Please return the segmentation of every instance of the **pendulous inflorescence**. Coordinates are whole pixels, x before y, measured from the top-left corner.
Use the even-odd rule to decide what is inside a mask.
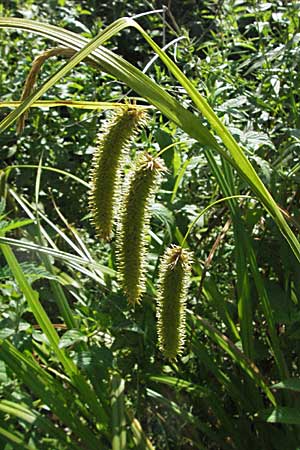
[[[153,157],[149,154],[145,152],[138,156],[129,175],[125,186],[122,203],[122,209],[118,225],[117,246],[117,259],[119,271],[119,278],[123,289],[130,303],[134,304],[139,303],[142,295],[145,290],[146,282],[145,272],[146,270],[146,253],[150,215],[150,207],[154,198],[154,194],[160,182],[162,173],[167,171],[162,159]]]
[[[163,256],[160,264],[157,294],[157,305],[158,335],[159,347],[166,358],[173,359],[182,352],[185,340],[186,304],[187,292],[191,278],[191,271],[192,257],[190,252],[179,246],[172,246],[167,248]]]
[[[113,226],[116,213],[116,205],[119,192],[119,182],[121,175],[122,166],[129,142],[136,133],[139,128],[145,124],[146,118],[146,114],[145,110],[134,105],[128,105],[115,115],[109,122],[104,133],[100,137],[97,148],[93,156],[90,178],[91,187],[89,197],[89,206],[92,213],[92,221],[96,229],[98,236],[104,239],[111,239]]]

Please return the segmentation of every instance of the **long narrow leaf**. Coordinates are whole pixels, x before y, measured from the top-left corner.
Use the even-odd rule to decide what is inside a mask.
[[[90,386],[78,370],[75,364],[68,358],[63,350],[59,348],[59,337],[49,318],[39,300],[37,292],[31,288],[14,254],[9,246],[1,244],[0,247],[9,266],[21,291],[24,295],[37,321],[37,322],[48,339],[52,349],[63,366],[77,389],[82,393],[83,397],[90,407],[100,422],[106,422],[106,414],[104,410],[101,406]]]
[[[60,174],[73,179],[84,186],[89,189],[90,187],[89,183],[88,183],[80,178],[69,172],[57,168],[45,166],[40,167],[44,170],[49,171]],[[14,169],[36,169],[39,167],[36,165],[25,165],[19,164],[21,165],[6,166],[5,171],[9,172]]]
[[[16,375],[31,391],[45,402],[66,426],[70,427],[72,431],[85,445],[87,449],[99,450],[99,445],[98,441],[92,432],[87,427],[83,425],[78,415],[79,411],[84,413],[87,418],[88,413],[83,406],[79,406],[73,395],[65,389],[50,375],[46,371],[39,367],[37,363],[17,350],[14,346],[7,341],[0,341],[0,357]]]
[[[208,121],[229,151],[239,170],[255,192],[265,208],[270,214],[290,246],[300,263],[300,244],[296,237],[288,225],[276,203],[271,195],[257,174],[255,170],[238,144],[229,130],[217,116],[204,98],[197,90],[194,85],[184,74],[178,67],[167,55],[150,37],[139,24],[129,18],[125,18],[127,25],[136,28],[150,45],[184,88],[199,110]]]
[[[63,290],[61,285],[55,280],[49,280],[50,286],[62,317],[64,320],[68,328],[71,329],[76,328],[76,321],[74,318],[73,314]],[[40,187],[42,172],[42,154],[41,156],[36,176],[35,193],[35,213],[37,229],[37,235],[39,244],[42,245],[43,244],[43,240],[40,221],[38,203],[39,205],[39,199]],[[49,258],[47,254],[41,254],[42,261],[47,271],[53,275],[54,275],[53,267]]]
[[[2,435],[9,442],[13,443],[15,449],[26,450],[36,450],[36,447],[31,445],[27,445],[24,440],[15,433],[9,431],[5,428],[0,425],[0,435]],[[1,422],[0,422],[1,425],[3,423]]]
[[[22,249],[42,253],[46,253],[54,258],[59,259],[68,263],[78,264],[78,269],[82,265],[86,265],[96,269],[112,277],[116,275],[115,271],[94,261],[90,261],[62,251],[52,249],[28,242],[0,236],[0,243],[6,244]]]
[[[52,26],[22,19],[7,18],[0,18],[0,27],[20,28],[29,31],[33,31],[76,49],[84,48],[77,53],[40,88],[29,97],[14,111],[9,114],[0,124],[0,131],[4,131],[9,126],[42,95],[62,77],[88,56],[95,59],[103,69],[125,82],[139,93],[191,136],[196,138],[202,145],[207,145],[217,150],[222,156],[228,160],[250,185],[266,209],[271,215],[282,233],[288,242],[296,257],[300,262],[300,244],[284,218],[276,203],[256,173],[253,167],[226,127],[216,115],[193,85],[170,58],[160,48],[135,21],[129,18],[121,18],[109,26],[88,44],[86,39],[71,32]],[[196,116],[192,114],[184,108],[173,98],[159,87],[147,76],[123,59],[106,49],[99,46],[116,33],[129,26],[136,28],[143,36],[182,85],[201,112],[218,134],[231,154],[231,158],[224,152],[212,135]]]
[[[33,103],[30,107],[42,108],[57,107],[64,106],[72,108],[84,109],[91,110],[97,110],[120,109],[121,103],[109,102],[77,101],[65,100],[41,100]],[[20,101],[2,101],[0,104],[0,108],[16,108],[18,107],[23,103]],[[145,106],[145,108],[149,108],[149,106]]]
[[[26,407],[17,403],[11,401],[3,400],[0,403],[0,410],[4,413],[8,414],[26,422],[31,425],[35,426],[38,430],[42,430],[53,438],[57,438],[59,442],[63,442],[67,449],[73,450],[80,450],[80,447],[73,441],[71,444],[64,431],[54,425],[47,417],[43,417],[40,413],[34,410],[30,410]]]
[[[255,381],[257,385],[261,387],[270,401],[275,407],[276,401],[274,396],[267,385],[262,376],[259,370],[254,363],[247,358],[225,335],[221,333],[212,325],[205,319],[198,315],[197,314],[196,319],[206,334],[224,350],[232,359],[236,363],[246,372],[249,377]]]
[[[124,395],[125,382],[120,376],[120,375],[116,373],[112,375],[111,386],[111,397],[112,419],[112,450],[126,450],[126,420],[125,416]]]
[[[108,27],[89,43],[87,39],[79,35],[52,25],[37,22],[23,19],[9,18],[0,18],[0,27],[24,29],[24,30],[40,34],[64,45],[78,50],[78,53],[74,55],[71,59],[37,90],[31,95],[17,108],[8,115],[0,124],[0,132],[5,130],[9,126],[51,87],[71,70],[88,56],[95,60],[103,69],[124,81],[164,113],[182,128],[192,131],[197,129],[202,133],[197,137],[201,136],[200,143],[218,147],[217,143],[214,138],[207,129],[196,116],[189,112],[184,108],[175,99],[156,84],[151,79],[125,60],[107,49],[100,47],[104,42],[127,26],[126,20],[119,19]]]

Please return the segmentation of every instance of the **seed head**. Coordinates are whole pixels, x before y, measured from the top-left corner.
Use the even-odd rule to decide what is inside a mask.
[[[117,258],[120,282],[129,302],[133,304],[139,303],[142,294],[145,290],[146,282],[146,255],[150,217],[150,207],[154,199],[155,192],[161,181],[161,174],[166,171],[165,163],[159,158],[154,158],[146,152],[140,155],[134,163],[125,185],[119,222],[118,224],[117,247]]]
[[[191,277],[191,264],[192,260],[191,253],[179,246],[172,246],[167,249],[162,257],[159,272],[157,303],[158,335],[159,347],[166,358],[173,359],[182,353],[185,339],[186,305],[187,293]]]
[[[119,181],[121,176],[122,166],[129,142],[137,132],[140,126],[144,125],[146,120],[146,114],[144,110],[134,105],[129,105],[118,113],[107,123],[106,128],[99,140],[97,148],[93,156],[92,165],[90,176],[91,187],[89,197],[89,207],[92,212],[92,221],[96,229],[98,236],[104,239],[110,239],[112,234],[113,225],[116,213],[116,205],[119,199],[120,187]]]

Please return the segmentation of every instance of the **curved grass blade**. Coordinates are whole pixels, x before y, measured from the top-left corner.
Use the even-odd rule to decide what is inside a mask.
[[[40,302],[38,293],[30,286],[11,248],[7,245],[0,244],[0,248],[21,291],[25,297],[31,310],[42,330],[47,337],[51,346],[52,350],[56,355],[74,385],[82,395],[86,402],[100,422],[101,423],[106,423],[106,414],[99,402],[90,386],[71,359],[67,356],[63,350],[59,348],[59,337],[46,312]]]
[[[165,384],[173,388],[174,390],[179,391],[183,390],[188,393],[193,394],[193,399],[197,399],[199,402],[199,399],[211,408],[220,423],[225,433],[239,443],[238,448],[242,447],[239,437],[234,428],[234,424],[230,417],[228,417],[222,404],[220,404],[219,398],[217,394],[207,387],[201,386],[192,382],[170,376],[162,375],[150,375],[149,380],[159,383]]]
[[[25,450],[36,450],[36,446],[27,445],[24,440],[15,433],[12,432],[7,430],[7,426],[5,429],[1,424],[5,425],[1,420],[0,425],[0,435],[1,435],[9,442],[13,443],[14,447],[13,446],[14,449]]]
[[[99,441],[89,428],[84,424],[79,416],[84,415],[86,419],[89,419],[90,412],[86,408],[83,403],[79,402],[69,389],[65,389],[55,378],[40,367],[34,359],[22,353],[18,350],[8,341],[0,340],[0,357],[16,375],[20,381],[26,385],[35,395],[48,405],[61,421],[71,429],[75,436],[79,438],[87,449],[92,450],[100,450]]]
[[[228,201],[228,205],[230,209],[234,224],[235,239],[238,244],[236,246],[239,284],[240,288],[239,290],[241,294],[239,300],[239,316],[241,327],[241,331],[244,349],[247,349],[246,354],[250,355],[253,349],[252,320],[251,308],[252,298],[249,289],[249,282],[247,272],[248,272],[247,261],[248,260],[254,280],[261,302],[264,314],[268,325],[271,341],[271,347],[280,375],[284,378],[288,376],[288,371],[284,356],[280,348],[280,346],[274,320],[274,314],[257,264],[256,257],[251,240],[247,233],[245,232],[236,199],[232,196]],[[232,175],[230,170],[226,170],[225,176],[213,157],[212,152],[206,149],[205,154],[210,164],[214,174],[225,195],[229,196],[232,189],[230,187],[233,183]],[[246,287],[245,291],[240,287],[244,285]],[[229,166],[224,161],[223,167]]]
[[[261,387],[272,404],[276,407],[276,401],[274,396],[270,389],[267,385],[258,369],[256,365],[243,354],[225,335],[221,333],[212,325],[205,319],[198,315],[196,315],[196,319],[199,323],[201,327],[208,336],[221,348],[231,357],[233,361],[237,363],[257,385]]]
[[[250,162],[228,129],[218,117],[204,98],[197,90],[193,84],[167,55],[150,37],[137,22],[129,18],[123,18],[127,22],[127,26],[131,26],[137,29],[154,50],[183,87],[189,95],[199,110],[208,121],[222,141],[230,153],[233,159],[241,172],[259,198],[265,208],[273,218],[278,227],[289,244],[300,263],[300,244],[296,237],[288,225],[275,201],[261,180]]]
[[[149,380],[159,383],[165,384],[172,387],[177,390],[183,390],[187,392],[196,392],[201,397],[209,397],[212,393],[210,389],[188,381],[183,379],[165,375],[150,375]]]
[[[34,102],[31,106],[36,108],[47,109],[53,107],[60,107],[62,106],[79,109],[94,110],[110,110],[120,109],[121,104],[114,102],[106,102],[86,101],[82,101],[62,100],[56,99],[58,100],[42,100]],[[15,108],[19,107],[22,103],[22,101],[2,101],[0,104],[0,108]],[[146,109],[150,109],[153,107],[145,105],[144,108]]]
[[[188,328],[192,342],[192,348],[197,356],[208,369],[210,373],[218,382],[222,388],[225,388],[228,394],[235,403],[242,403],[244,407],[247,411],[249,408],[249,404],[253,400],[248,398],[250,397],[244,391],[244,387],[241,391],[240,387],[233,383],[229,375],[220,368],[216,361],[214,361],[209,352],[206,345],[199,341],[195,334],[191,333],[191,329]],[[257,397],[261,394],[256,390],[255,395]]]
[[[87,270],[83,265],[79,263],[80,260],[76,259],[76,257],[67,258],[71,254],[65,253],[67,260],[60,252],[58,258],[63,259],[70,266],[93,279],[98,283],[105,286],[104,278],[103,274],[106,270],[106,266],[102,266],[104,270],[99,270],[100,266],[94,262],[86,248],[83,248],[81,244],[80,248],[74,244],[72,240],[71,240],[51,221],[46,216],[39,212],[42,218],[71,246],[82,259],[82,262],[89,261],[91,270]],[[30,208],[33,208],[28,201],[17,195],[14,191],[10,189],[10,193],[20,205],[29,218],[34,220],[34,216]],[[43,236],[50,245],[54,251],[60,251],[52,240],[45,228],[41,226],[41,231]],[[38,250],[42,257],[43,254],[50,255],[50,253],[45,250],[44,246],[43,249]],[[107,269],[111,275],[113,276],[114,272],[110,269]],[[18,245],[13,243],[10,245]],[[28,243],[29,247],[30,243]]]
[[[0,132],[5,130],[10,125],[51,87],[71,70],[80,62],[88,56],[96,61],[99,66],[109,73],[123,81],[147,100],[159,109],[179,126],[193,136],[196,132],[199,142],[203,144],[218,148],[217,142],[207,129],[202,123],[201,120],[181,106],[181,104],[133,65],[104,47],[100,47],[106,40],[127,26],[123,19],[116,21],[89,43],[87,39],[70,31],[51,25],[23,19],[11,18],[0,18],[0,27],[21,29],[39,34],[51,39],[67,47],[71,47],[79,51],[76,55],[60,69],[48,80],[22,103],[16,110],[11,112],[0,124]]]
[[[4,413],[8,414],[28,423],[29,424],[36,427],[40,430],[42,430],[46,433],[50,434],[52,438],[57,438],[59,442],[63,442],[67,449],[72,450],[80,450],[80,448],[73,440],[72,444],[67,438],[67,436],[64,431],[54,425],[47,417],[43,417],[40,413],[32,409],[29,409],[23,405],[11,401],[5,400],[0,400],[0,410]]]
[[[0,236],[0,243],[9,245],[17,247],[22,249],[27,250],[48,254],[54,258],[62,260],[68,263],[78,263],[78,265],[87,265],[91,267],[99,270],[107,274],[112,277],[116,277],[116,273],[114,270],[100,264],[94,261],[90,261],[76,256],[76,255],[71,254],[57,250],[52,249],[28,242],[23,241],[10,238],[5,238]]]
[[[300,244],[287,223],[273,198],[256,173],[253,167],[229,131],[189,80],[166,54],[150,37],[137,22],[130,18],[123,18],[119,19],[109,26],[88,44],[86,39],[71,32],[52,26],[22,19],[6,18],[0,18],[0,27],[24,29],[28,31],[33,31],[55,40],[66,46],[78,49],[83,48],[71,58],[71,60],[60,69],[16,109],[9,114],[0,124],[0,132],[5,130],[9,126],[39,98],[45,92],[79,63],[88,56],[94,57],[102,68],[123,81],[139,93],[192,137],[194,137],[201,143],[217,150],[239,173],[249,184],[273,219],[289,244],[296,257],[300,262]],[[154,50],[190,96],[199,110],[208,121],[229,151],[231,157],[219,146],[216,140],[196,116],[185,109],[173,98],[159,87],[144,74],[126,61],[103,47],[97,48],[108,39],[126,27],[133,27],[137,29]]]
[[[192,137],[198,140],[200,144],[208,146],[215,149],[239,171],[239,168],[232,159],[218,144],[216,140],[206,127],[204,126],[199,118],[181,106],[181,104],[133,65],[104,47],[100,47],[91,53],[90,58],[94,58],[95,60],[103,70],[111,74],[125,83],[141,95],[164,114]],[[4,18],[0,18],[0,27],[16,28],[23,29],[27,31],[33,31],[68,47],[72,47],[78,50],[86,44],[88,40],[81,36],[69,31],[61,29],[52,25],[44,24],[28,20],[12,18],[8,19]],[[42,93],[45,88],[45,84],[25,101],[24,101],[16,111],[0,123],[0,132],[4,130],[18,118],[34,102],[33,95],[38,98]],[[66,64],[62,70],[67,73],[71,61]],[[54,84],[50,78],[48,88]]]
[[[200,420],[190,412],[185,410],[182,406],[172,400],[170,400],[158,392],[148,388],[146,390],[148,397],[153,399],[156,404],[161,404],[165,408],[169,409],[172,414],[180,416],[181,420],[193,425],[190,429],[191,433],[190,438],[193,444],[197,443],[197,448],[200,450],[206,450],[206,448],[201,442],[199,431],[205,435],[209,436],[210,440],[213,442],[218,442],[218,449],[221,444],[221,439],[219,435],[212,430],[212,428],[205,423],[201,420]],[[223,449],[229,450],[229,446],[223,445]]]
[[[43,166],[40,166],[42,170],[51,171],[65,176],[73,179],[87,188],[91,188],[90,187],[89,183],[88,183],[76,176],[69,172],[64,171],[64,170],[52,167],[45,166],[41,165]],[[40,167],[37,165],[28,165],[16,164],[18,165],[6,166],[4,170],[10,173],[11,170],[16,169],[37,169]]]
[[[60,312],[68,328],[72,329],[75,328],[77,323],[74,317],[71,309],[62,287],[60,283],[59,283],[54,279],[49,281],[50,286]],[[41,178],[42,172],[42,155],[41,155],[36,176],[35,191],[35,214],[37,229],[37,236],[39,244],[41,245],[43,244],[43,240],[40,221],[38,205],[39,203],[39,198]],[[53,275],[55,275],[51,262],[47,254],[42,254],[41,257],[43,263],[47,271]]]

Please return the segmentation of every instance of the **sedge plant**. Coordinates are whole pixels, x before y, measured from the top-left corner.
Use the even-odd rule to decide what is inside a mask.
[[[278,401],[254,360],[255,351],[253,325],[254,317],[251,307],[250,277],[247,270],[249,265],[266,320],[270,353],[275,359],[283,389],[287,389],[283,378],[288,375],[287,365],[281,349],[268,293],[265,289],[255,256],[253,243],[243,228],[243,221],[233,186],[233,170],[238,174],[274,221],[296,259],[300,260],[300,246],[284,215],[257,174],[242,148],[237,143],[229,129],[217,116],[209,105],[179,68],[132,18],[119,19],[90,41],[84,37],[55,26],[17,18],[0,18],[0,27],[22,30],[43,36],[74,52],[68,62],[44,83],[20,103],[0,124],[0,131],[4,131],[33,106],[40,106],[39,98],[87,57],[96,67],[110,74],[133,89],[149,103],[198,142],[205,155],[220,188],[228,200],[228,207],[233,221],[235,238],[240,244],[236,254],[239,283],[238,327],[233,322],[233,315],[226,310],[224,299],[211,280],[204,281],[204,296],[216,305],[234,339],[230,339],[199,314],[187,313],[187,341],[193,353],[204,366],[200,369],[206,371],[206,381],[213,377],[216,393],[196,382],[184,379],[174,361],[176,355],[181,352],[184,338],[186,291],[190,275],[190,255],[184,247],[184,240],[178,239],[180,245],[167,250],[159,279],[158,298],[158,313],[160,348],[171,362],[159,376],[149,375],[151,382],[167,385],[169,389],[178,389],[178,398],[187,395],[207,403],[207,411],[218,420],[197,417],[155,390],[155,385],[145,389],[148,398],[182,418],[192,431],[191,441],[200,448],[205,448],[197,437],[204,435],[220,448],[239,448],[241,441],[238,431],[240,426],[251,443],[251,427],[256,427],[255,420],[259,417],[269,423],[276,421],[293,425],[298,423],[291,398],[282,396],[289,408],[288,414],[278,406]],[[58,249],[2,237],[0,241],[4,257],[39,326],[48,340],[47,352],[42,346],[38,347],[38,358],[19,351],[9,340],[1,341],[1,358],[18,379],[58,417],[59,427],[54,426],[51,420],[35,405],[29,410],[1,401],[0,408],[4,413],[19,417],[28,423],[39,419],[45,434],[54,433],[61,442],[62,448],[106,448],[110,445],[116,450],[125,449],[128,444],[143,448],[152,448],[151,442],[144,434],[140,423],[130,411],[124,412],[124,379],[114,372],[109,375],[110,395],[103,394],[97,382],[97,373],[90,374],[78,368],[69,353],[65,351],[56,330],[39,299],[38,293],[30,284],[12,250],[16,246],[46,253],[52,258],[61,258],[73,268],[98,281],[116,275],[112,269],[98,264],[79,249],[78,256],[62,253]],[[133,163],[134,168],[125,195],[125,206],[120,219],[118,242],[119,263],[123,287],[131,303],[138,303],[145,288],[145,237],[149,220],[149,194],[153,193],[157,172],[162,171],[163,164],[152,157],[143,155],[143,162],[139,159]],[[188,110],[177,100],[130,63],[103,46],[106,41],[127,27],[133,27],[140,33],[184,89],[196,108],[196,114]],[[109,187],[102,184],[108,166],[111,181],[116,176],[123,146],[130,139],[126,134],[120,147],[116,146],[115,165],[101,166],[102,153],[95,158],[92,174],[92,203],[99,202],[107,191],[111,193],[105,210],[102,203],[97,203],[95,222],[99,222],[98,233],[106,238],[111,236],[116,193],[114,180]],[[6,432],[0,419],[0,433],[7,440],[27,449],[31,444],[17,431]],[[236,407],[238,420],[228,420],[225,409],[218,400],[226,394]],[[55,369],[47,371],[42,362],[49,351],[58,364]],[[271,442],[267,432],[258,425],[255,432],[260,442]],[[212,355],[202,341],[203,333],[217,351]],[[228,369],[220,368],[217,360],[223,357]],[[138,230],[134,230],[133,213],[138,217]],[[64,439],[58,431],[63,428],[69,431]],[[195,271],[201,278],[201,267],[195,263]],[[106,134],[101,145],[111,144]],[[137,108],[130,107],[126,110],[136,115]],[[231,374],[236,365],[238,370],[231,381]],[[221,159],[222,167],[217,163],[216,152]],[[135,203],[134,193],[138,193],[139,204]],[[36,220],[37,215],[32,212],[31,220]],[[263,410],[266,403],[273,409]],[[165,374],[176,373],[174,379]],[[292,381],[292,390],[298,387]],[[172,298],[172,286],[176,295]],[[208,125],[203,125],[202,116]],[[49,235],[49,246],[53,244]],[[245,390],[251,394],[245,397]]]

